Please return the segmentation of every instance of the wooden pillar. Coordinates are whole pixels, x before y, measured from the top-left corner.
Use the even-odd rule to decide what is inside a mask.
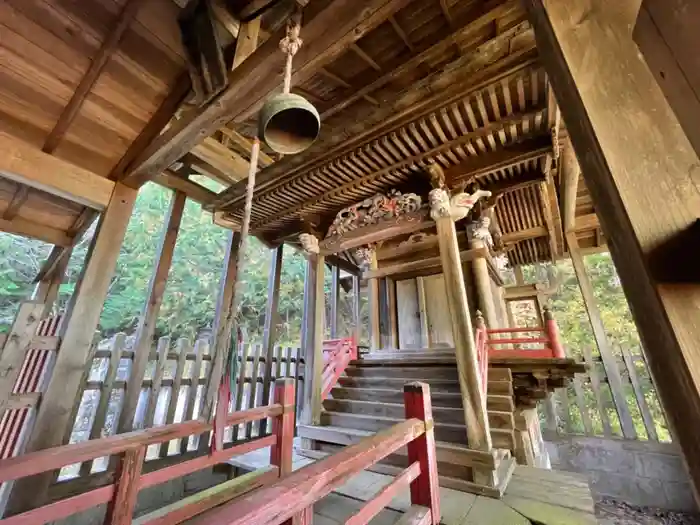
[[[340,281],[340,268],[337,266],[333,266],[331,272],[332,281],[331,281],[330,314],[330,338],[334,339],[338,337],[338,313],[339,303]]]
[[[72,253],[73,249],[69,248],[65,254],[60,259],[51,273],[43,277],[36,285],[32,298],[36,301],[43,303],[44,307],[41,315],[41,319],[45,319],[51,315],[54,306],[58,298],[59,290],[65,276]]]
[[[305,332],[303,339],[303,349],[305,361],[304,368],[304,398],[301,423],[315,425],[320,424],[323,357],[324,322],[324,256],[313,253],[308,254],[307,271],[305,285],[305,310]]]
[[[353,299],[353,324],[354,322],[353,336],[357,345],[360,345],[361,335],[361,301],[360,303],[361,295],[361,283],[359,275],[353,275],[353,290],[354,294]]]
[[[279,297],[281,274],[283,259],[283,245],[281,245],[272,252],[274,256],[271,265],[268,278],[268,291],[263,339],[263,349],[265,353],[265,367],[263,383],[263,392],[262,394],[263,404],[267,404],[270,397],[270,389],[272,381],[272,376],[274,352],[275,344],[277,336],[276,331],[277,326]],[[262,419],[260,425],[260,436],[265,435],[267,427],[267,419]],[[276,368],[281,371],[281,364]]]
[[[489,273],[488,264],[485,256],[477,256],[471,263],[478,299],[479,308],[482,313],[488,328],[500,328],[498,318],[494,301],[491,283],[491,277]],[[470,249],[475,250],[486,250],[486,244],[480,239],[472,239],[470,243]]]
[[[133,348],[134,356],[125,392],[118,425],[117,432],[127,432],[132,430],[134,416],[141,391],[144,374],[148,363],[153,344],[153,338],[159,312],[162,302],[173,257],[176,242],[186,201],[186,195],[181,192],[173,192],[171,199],[170,206],[167,214],[159,248],[156,257],[156,261],[144,307],[141,314]]]
[[[136,197],[138,191],[120,184],[116,184],[110,202],[99,220],[82,274],[61,330],[61,342],[49,381],[38,410],[35,423],[25,449],[26,453],[61,445],[66,441],[70,433],[76,406],[76,399],[105,298],[116,267],[117,260]],[[34,506],[44,501],[53,473],[49,472],[17,481],[11,495],[9,508],[14,512]]]
[[[397,306],[396,283],[395,279],[387,278],[386,279],[388,322],[389,345],[394,349],[399,349],[398,313]]]
[[[612,352],[601,317],[591,282],[587,273],[582,255],[574,233],[569,233],[567,237],[569,252],[592,329],[595,341],[599,351],[611,391],[614,404],[618,413],[623,434],[628,440],[637,438],[636,430],[627,403],[616,359]]]
[[[369,290],[370,324],[371,346],[370,344],[371,351],[378,351],[381,347],[380,307],[380,298],[379,279],[373,278],[368,282]],[[378,267],[377,259],[375,250],[371,250],[371,257],[369,263],[369,270],[376,270]]]
[[[663,282],[649,265],[649,256],[655,248],[696,222],[700,208],[700,186],[698,182],[698,159],[632,38],[631,31],[639,11],[639,0],[574,0],[567,2],[552,0],[524,0],[534,28],[541,60],[546,67],[604,232],[644,345],[648,362],[674,434],[684,453],[696,490],[700,487],[700,442],[696,428],[700,420],[700,325],[697,321],[697,312],[700,307],[700,288],[698,284]]]
[[[479,383],[479,372],[476,348],[467,299],[463,273],[454,221],[459,210],[453,209],[447,191],[440,189],[433,189],[430,194],[431,214],[436,223],[440,254],[446,288],[456,354],[456,358],[467,431],[467,444],[471,449],[490,450],[491,444],[485,399]]]
[[[232,347],[232,334],[234,319],[236,313],[233,308],[233,300],[237,277],[237,266],[238,254],[241,247],[241,232],[229,232],[223,270],[220,281],[214,322],[213,337],[211,348],[212,361],[211,368],[206,387],[202,409],[199,417],[208,421],[214,414],[214,405],[227,357]],[[205,449],[208,444],[206,439],[199,439],[199,449]]]

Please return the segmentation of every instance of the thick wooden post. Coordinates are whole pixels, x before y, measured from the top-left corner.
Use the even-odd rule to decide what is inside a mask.
[[[103,305],[116,265],[117,260],[136,197],[137,191],[120,184],[116,184],[109,204],[102,215],[92,241],[83,271],[66,316],[67,322],[62,323],[61,343],[46,391],[42,397],[35,423],[26,447],[26,453],[62,445],[70,433],[76,398]],[[14,512],[38,505],[45,499],[47,490],[53,476],[52,472],[18,480],[14,487],[9,507]]]
[[[378,351],[381,347],[380,305],[380,284],[378,278],[371,278],[368,283],[369,288],[370,328],[370,337],[371,335],[370,347],[371,351]],[[376,270],[378,266],[376,254],[376,250],[370,249],[371,253],[369,263],[369,270]]]
[[[396,281],[390,278],[386,278],[387,301],[389,342],[392,349],[399,349],[398,311],[397,306],[397,298]]]
[[[331,284],[330,311],[330,338],[334,339],[338,337],[338,316],[340,284],[340,269],[337,265],[332,267],[331,274],[332,279]]]
[[[273,419],[272,428],[272,433],[277,439],[276,443],[271,449],[270,463],[279,467],[281,477],[292,472],[293,446],[294,433],[295,387],[294,379],[290,378],[280,378],[275,381],[274,396],[274,403],[283,405],[283,413]]]
[[[543,311],[544,309],[543,317],[545,330],[551,349],[553,353],[553,357],[562,359],[566,357],[565,351],[562,344],[557,324],[549,307],[550,306],[544,306]]]
[[[354,275],[353,278],[353,325],[354,323],[353,331],[353,335],[356,345],[360,345],[361,331],[361,301],[360,303],[361,295],[361,284],[359,275]]]
[[[153,344],[156,323],[164,294],[186,201],[186,194],[179,192],[173,192],[156,258],[156,262],[149,286],[149,290],[136,333],[134,345],[134,355],[118,425],[117,432],[127,432],[132,430],[134,416],[141,391],[141,386]]]
[[[637,438],[636,430],[627,404],[616,358],[613,354],[610,346],[593,290],[592,284],[586,270],[583,258],[574,233],[569,233],[567,237],[569,252],[582,295],[585,307],[589,318],[594,336],[608,380],[612,395],[612,398],[620,419],[621,428],[624,436],[629,439]],[[545,326],[547,321],[545,316]]]
[[[268,278],[268,291],[263,339],[263,349],[265,353],[265,363],[263,383],[262,399],[263,404],[267,404],[270,397],[270,391],[272,379],[273,362],[276,336],[276,327],[278,315],[279,294],[283,256],[283,245],[281,245],[271,253],[274,254]],[[265,435],[267,430],[267,419],[260,421],[260,436]]]
[[[411,503],[430,508],[432,517],[430,524],[437,525],[441,517],[438,473],[431,399],[429,386],[425,383],[414,382],[404,385],[404,402],[406,419],[417,418],[425,423],[425,433],[407,444],[408,464],[419,463],[420,467],[420,475],[410,483]]]
[[[139,479],[145,458],[146,450],[145,445],[140,447],[128,450],[124,452],[120,460],[116,475],[116,489],[113,498],[108,502],[104,525],[131,525],[134,511],[139,490]]]
[[[700,186],[698,182],[698,158],[632,38],[631,32],[639,11],[640,0],[573,0],[566,2],[554,0],[524,0],[535,33],[540,57],[546,67],[604,232],[646,350],[646,356],[675,437],[683,450],[696,490],[700,487],[700,436],[696,430],[700,417],[700,325],[696,320],[700,303],[699,284],[664,282],[649,264],[650,254],[668,239],[691,227],[697,220],[700,207]]]
[[[475,257],[471,264],[478,297],[478,303],[487,325],[490,329],[500,328],[496,311],[491,284],[491,279],[488,268],[488,264],[485,256]],[[470,249],[475,250],[486,250],[486,244],[480,239],[471,239],[470,245]]]
[[[431,215],[436,223],[440,254],[446,287],[447,297],[455,347],[458,372],[467,432],[468,447],[479,450],[490,450],[492,446],[486,412],[485,398],[480,387],[477,353],[468,305],[453,213],[458,211],[451,208],[449,195],[442,189],[431,190]]]
[[[305,318],[306,322],[303,353],[305,358],[304,371],[304,391],[302,415],[301,420],[303,424],[316,425],[320,423],[323,361],[323,348],[324,326],[323,319],[325,298],[324,293],[324,256],[313,253],[309,253],[308,257],[305,292],[309,296],[305,298]]]

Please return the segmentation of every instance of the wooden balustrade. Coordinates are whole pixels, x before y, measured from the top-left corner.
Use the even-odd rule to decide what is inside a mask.
[[[557,325],[549,309],[545,309],[545,327],[519,327],[488,329],[480,316],[477,317],[477,338],[481,343],[482,347],[481,354],[502,358],[524,358],[528,359],[545,358],[565,359],[566,355],[561,342]],[[512,348],[500,348],[504,345],[508,345]],[[522,346],[535,346],[535,348],[529,347],[525,348]]]
[[[114,480],[107,485],[0,520],[0,525],[28,525],[56,521],[102,504],[107,504],[106,524],[122,525],[131,523],[138,491],[226,461],[234,456],[270,446],[272,468],[263,470],[250,478],[245,487],[238,487],[236,494],[259,487],[291,471],[295,403],[294,380],[288,378],[275,381],[275,404],[227,414],[226,426],[234,426],[273,417],[273,434],[236,444],[222,450],[176,463],[170,466],[149,472],[143,472],[146,450],[150,446],[205,433],[212,430],[212,423],[196,420],[135,431],[39,451],[0,461],[0,483],[27,477],[59,469],[67,465],[90,461],[103,456],[118,456],[119,463]],[[220,498],[198,499],[195,505],[176,508],[177,517],[164,518],[162,514],[153,522],[178,523],[221,503]]]
[[[322,399],[326,399],[340,377],[347,367],[351,360],[358,358],[358,353],[357,346],[353,338],[325,340],[323,343],[324,361],[324,367],[322,373]]]
[[[404,399],[406,420],[344,449],[326,458],[302,468],[270,485],[202,514],[193,522],[198,525],[280,525],[311,525],[314,504],[359,472],[369,467],[405,446],[408,450],[409,466],[345,523],[355,524],[367,523],[375,516],[403,489],[410,487],[412,507],[409,513],[417,518],[413,523],[437,525],[440,520],[440,510],[438,476],[430,392],[427,383],[408,383],[404,389]]]

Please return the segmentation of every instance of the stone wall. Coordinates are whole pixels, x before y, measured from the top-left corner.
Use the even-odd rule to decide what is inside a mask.
[[[670,444],[577,436],[555,437],[546,436],[546,445],[553,469],[587,474],[594,497],[599,498],[605,496],[614,498],[633,505],[655,507],[671,510],[693,511],[697,509],[692,488],[680,453],[676,445]]]

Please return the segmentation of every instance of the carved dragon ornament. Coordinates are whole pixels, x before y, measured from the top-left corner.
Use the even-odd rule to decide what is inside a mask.
[[[451,196],[447,190],[442,188],[436,188],[430,192],[429,197],[431,218],[436,221],[441,218],[450,217],[454,222],[460,220],[467,216],[479,199],[491,196],[491,192],[480,189],[471,194],[461,192]]]

